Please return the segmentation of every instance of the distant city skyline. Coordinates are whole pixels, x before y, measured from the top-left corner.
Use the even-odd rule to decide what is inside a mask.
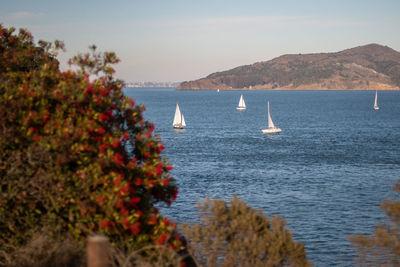
[[[143,81],[163,82],[167,81],[178,82],[198,79],[215,72],[227,70],[242,65],[252,64],[259,61],[266,61],[284,54],[335,52],[354,47],[371,43],[386,45],[400,52],[400,37],[398,33],[400,26],[400,1],[394,0],[372,1],[374,0],[300,1],[291,0],[283,1],[254,0],[244,1],[235,0],[201,1],[169,0],[130,1],[124,0],[113,2],[101,0],[93,1],[53,1],[1,0],[0,23],[7,27],[25,28],[32,32],[36,40],[42,39],[48,41],[60,40],[65,42],[67,52],[59,56],[62,68],[67,69],[67,60],[78,53],[86,53],[90,45],[95,44],[99,51],[115,51],[121,61],[116,67],[116,77],[128,82]]]

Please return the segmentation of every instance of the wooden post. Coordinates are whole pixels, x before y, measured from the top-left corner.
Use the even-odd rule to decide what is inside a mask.
[[[94,236],[89,236],[87,242],[87,261],[88,267],[109,267],[110,265],[110,257],[109,253],[110,253],[108,241],[107,237],[100,235],[96,235]]]

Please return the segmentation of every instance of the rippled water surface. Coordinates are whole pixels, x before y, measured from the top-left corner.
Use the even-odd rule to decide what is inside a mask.
[[[279,214],[289,222],[288,227],[293,233],[295,240],[305,244],[308,256],[317,266],[353,266],[352,256],[355,252],[347,240],[348,235],[360,233],[369,234],[375,225],[386,219],[378,205],[386,198],[396,197],[390,187],[399,180],[400,172],[400,91],[379,91],[379,112],[372,109],[375,92],[367,91],[223,91],[179,91],[163,88],[126,88],[125,93],[146,106],[145,118],[155,123],[156,129],[166,147],[165,154],[174,167],[172,173],[177,179],[179,194],[177,201],[171,207],[162,209],[162,213],[180,222],[196,220],[197,211],[194,203],[207,197],[229,199],[236,194],[252,207],[261,209],[268,215]],[[284,131],[276,135],[263,135],[260,130],[266,123],[266,100],[270,101],[270,109],[273,122]],[[183,131],[172,130],[172,121],[177,101],[185,117],[187,128]],[[247,107],[246,111],[236,111],[240,95],[244,95]]]

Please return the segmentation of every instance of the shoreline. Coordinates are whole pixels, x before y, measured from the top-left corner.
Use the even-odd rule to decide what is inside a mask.
[[[277,88],[273,89],[254,89],[242,88],[222,89],[181,89],[175,88],[175,90],[180,91],[218,91],[216,90],[223,91],[400,91],[400,88],[396,89],[308,89],[304,88],[300,89]]]

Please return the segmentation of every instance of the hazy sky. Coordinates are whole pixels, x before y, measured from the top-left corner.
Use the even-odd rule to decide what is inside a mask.
[[[32,32],[36,40],[42,39],[48,41],[63,40],[68,51],[59,57],[62,63],[79,52],[87,52],[88,45],[95,44],[102,51],[115,51],[121,60],[116,68],[117,72],[116,76],[128,82],[135,81],[181,81],[197,79],[217,71],[227,70],[240,65],[269,60],[283,54],[290,54],[320,52],[334,52],[361,45],[376,43],[388,46],[400,52],[400,0],[318,0],[312,1],[292,0],[195,0],[98,0],[94,1],[80,0],[57,1],[53,0],[0,0],[0,22],[5,26],[23,27]]]

